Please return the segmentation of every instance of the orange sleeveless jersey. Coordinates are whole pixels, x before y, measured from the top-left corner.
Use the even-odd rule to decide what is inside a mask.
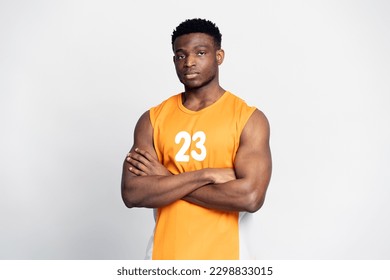
[[[181,94],[173,96],[150,110],[150,117],[154,132],[154,146],[160,162],[174,174],[206,168],[232,168],[239,143],[241,133],[248,119],[254,111],[256,107],[250,107],[242,100],[229,92],[225,92],[215,103],[199,111],[190,111],[182,105]],[[167,206],[158,209],[152,252],[152,259],[239,259],[239,212],[226,212],[208,209],[187,202],[182,199]]]

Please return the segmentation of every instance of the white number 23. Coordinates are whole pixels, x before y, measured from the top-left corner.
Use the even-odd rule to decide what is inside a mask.
[[[206,157],[207,153],[206,148],[204,145],[206,138],[206,134],[202,131],[198,131],[193,134],[192,138],[191,140],[191,136],[188,132],[184,131],[180,131],[175,137],[175,141],[176,145],[181,143],[183,138],[184,141],[180,149],[177,153],[175,157],[175,161],[180,162],[189,162],[190,160],[190,155],[194,159],[198,161],[203,161]],[[188,156],[187,152],[190,148],[191,142],[192,141],[196,142],[195,146],[201,152],[199,153],[195,150],[191,150],[189,155]]]

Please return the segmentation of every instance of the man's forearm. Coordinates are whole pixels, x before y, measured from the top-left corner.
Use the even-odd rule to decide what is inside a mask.
[[[236,211],[255,212],[262,206],[265,196],[265,189],[264,192],[259,191],[260,188],[245,179],[237,179],[221,184],[210,184],[197,189],[187,195],[183,199],[187,201],[198,205],[207,208],[215,209],[223,211]]]
[[[134,176],[130,175],[128,170],[124,169],[125,174],[122,179],[122,197],[127,207],[139,207],[156,208],[165,206],[184,197],[190,193],[201,187],[214,182],[210,172],[205,169],[197,171],[187,172],[173,176],[158,176],[154,175],[150,176]]]
[[[261,206],[264,195],[262,192],[261,181],[258,176],[247,176],[243,175],[240,179],[236,179],[235,171],[231,168],[207,168],[196,171],[186,172],[177,175],[169,176],[159,176],[170,172],[160,172],[166,168],[155,159],[151,157],[142,150],[135,150],[135,154],[131,154],[127,159],[127,163],[136,177],[132,176],[128,185],[133,194],[128,196],[131,204],[126,204],[130,207],[161,207],[179,199],[183,199],[187,201],[203,207],[227,211],[247,211],[252,212],[257,210]],[[137,189],[143,191],[138,194]],[[174,189],[169,190],[170,186]],[[168,187],[164,186],[166,183]],[[252,173],[258,173],[258,171]]]

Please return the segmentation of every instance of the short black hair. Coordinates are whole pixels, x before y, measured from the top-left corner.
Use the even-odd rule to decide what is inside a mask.
[[[172,48],[177,37],[188,34],[193,33],[204,33],[209,35],[213,37],[215,45],[219,50],[221,48],[222,36],[219,29],[216,24],[206,19],[195,18],[193,19],[188,19],[179,24],[173,32],[171,38]]]

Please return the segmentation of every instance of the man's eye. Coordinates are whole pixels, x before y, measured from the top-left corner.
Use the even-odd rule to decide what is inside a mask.
[[[183,55],[178,55],[175,57],[179,60],[181,60],[185,58],[185,56]]]
[[[206,54],[206,52],[204,51],[199,51],[198,54],[200,56],[202,56]]]

